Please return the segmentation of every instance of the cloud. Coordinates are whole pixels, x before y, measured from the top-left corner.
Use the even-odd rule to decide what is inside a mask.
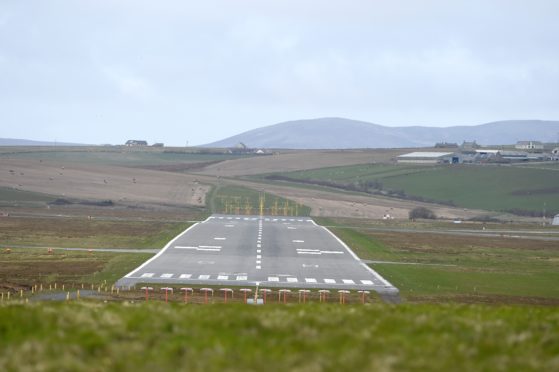
[[[105,68],[103,70],[104,74],[114,86],[120,94],[124,96],[142,100],[147,100],[153,96],[153,90],[150,84],[146,78],[141,77],[113,68]]]

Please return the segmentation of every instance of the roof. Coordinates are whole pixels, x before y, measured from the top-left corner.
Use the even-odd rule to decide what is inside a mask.
[[[536,141],[532,140],[530,141],[518,141],[517,144],[539,144],[543,143],[540,141]]]
[[[497,154],[501,152],[501,150],[493,149],[477,149],[476,152],[477,153],[495,154]]]
[[[413,153],[404,154],[399,156],[399,158],[438,158],[448,156],[450,156],[454,154],[453,152],[411,152]]]

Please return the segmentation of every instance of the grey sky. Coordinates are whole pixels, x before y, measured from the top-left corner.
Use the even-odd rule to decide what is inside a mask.
[[[95,143],[121,143],[130,138],[164,142],[171,145],[203,144],[261,126],[288,120],[332,116],[343,117],[389,125],[470,125],[505,119],[559,119],[559,0],[390,0],[206,0],[202,1],[92,0],[0,0],[0,137]]]

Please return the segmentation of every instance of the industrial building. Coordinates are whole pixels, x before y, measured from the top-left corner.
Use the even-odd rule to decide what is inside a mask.
[[[397,163],[420,164],[457,164],[462,162],[461,155],[456,153],[450,152],[411,152],[413,153],[404,154],[397,157]]]

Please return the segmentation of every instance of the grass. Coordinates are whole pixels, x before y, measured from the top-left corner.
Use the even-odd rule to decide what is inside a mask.
[[[233,371],[295,371],[418,370],[443,370],[466,371],[491,370],[551,371],[559,368],[559,313],[558,308],[499,306],[420,305],[391,307],[384,305],[365,306],[315,305],[250,307],[241,305],[190,306],[158,303],[142,304],[123,303],[111,304],[81,302],[68,304],[0,305],[0,369],[5,371],[26,370],[88,370],[146,371],[150,370]]]
[[[130,221],[90,220],[86,218],[51,218],[29,217],[10,217],[0,219],[0,241],[2,246],[37,246],[99,248],[161,248],[170,240],[188,227],[190,223],[155,221]]]
[[[230,185],[223,185],[215,188],[208,197],[210,205],[210,210],[214,213],[237,214],[255,215],[260,213],[259,207],[260,205],[260,195],[264,198],[263,211],[263,215],[305,216],[310,215],[310,208],[287,199],[264,192],[260,192],[246,187]]]
[[[83,283],[113,283],[152,256],[154,254],[148,253],[89,252],[85,251],[71,251],[55,250],[50,254],[46,249],[14,248],[9,254],[5,253],[0,254],[0,288],[11,289],[19,287],[29,287],[35,284],[45,284],[54,283],[72,285]]]
[[[14,151],[6,154],[0,154],[0,156],[9,156],[10,158],[37,159],[54,162],[120,166],[129,166],[138,167],[145,166],[166,165],[182,163],[210,162],[247,157],[247,155],[243,155],[200,153],[194,150],[188,151],[174,151],[149,148],[145,149],[136,149],[122,148],[106,149],[99,147],[94,148],[84,147],[85,148],[33,149],[11,149]]]
[[[47,203],[55,200],[55,197],[49,195],[38,193],[14,189],[6,187],[0,187],[0,207],[16,207],[43,206]]]
[[[484,301],[499,302],[499,296],[510,297],[508,301],[524,303],[559,303],[559,258],[557,242],[536,240],[469,236],[455,236],[425,233],[401,232],[381,232],[362,229],[334,228],[332,230],[353,249],[360,258],[370,260],[387,261],[393,263],[377,263],[370,265],[393,284],[401,290],[401,294],[409,300],[421,300],[427,298],[437,301],[454,295],[458,301],[475,302]]]
[[[366,182],[377,182],[385,191],[402,192],[411,197],[453,204],[460,207],[501,211],[516,209],[540,212],[545,206],[549,212],[559,211],[559,174],[540,167],[458,165],[432,166],[368,164],[283,173],[279,175],[288,177],[292,181],[303,180],[314,182],[328,182],[343,185],[356,185]]]

